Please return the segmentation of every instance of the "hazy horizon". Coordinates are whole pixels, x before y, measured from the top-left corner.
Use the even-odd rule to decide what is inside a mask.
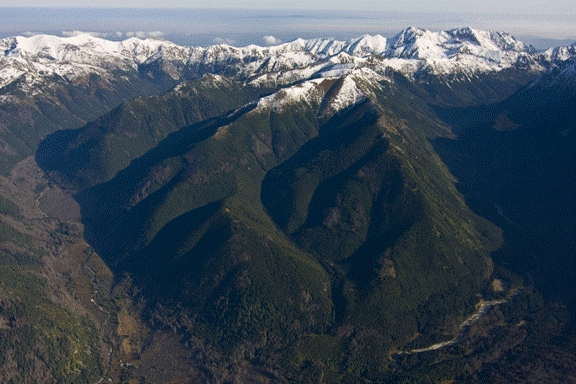
[[[573,0],[517,0],[513,1],[487,0],[476,0],[472,2],[463,2],[459,0],[413,0],[409,1],[393,0],[364,0],[352,3],[344,0],[277,0],[273,2],[266,0],[211,0],[210,8],[227,9],[231,8],[242,9],[280,9],[303,10],[337,10],[352,11],[356,10],[369,11],[447,13],[453,13],[456,8],[460,13],[495,14],[553,15],[558,14],[576,14],[576,5]],[[160,7],[157,0],[140,0],[135,6],[133,1],[125,0],[3,0],[4,7],[62,7],[67,8],[76,7],[95,8],[164,8],[197,9],[207,8],[204,3],[187,0],[163,0]]]
[[[237,46],[252,44],[267,45],[290,41],[300,37],[305,38],[325,37],[346,40],[365,34],[381,34],[386,37],[391,37],[407,27],[412,26],[435,30],[467,26],[479,29],[506,31],[523,41],[542,49],[553,46],[570,44],[576,42],[576,25],[574,16],[562,14],[553,15],[408,12],[398,11],[363,11],[292,9],[230,9],[214,8],[210,9],[192,8],[179,9],[129,8],[88,8],[0,7],[0,37],[44,33],[62,36],[70,36],[82,31],[101,37],[116,40],[133,36],[162,38],[184,45],[206,45],[223,42]]]

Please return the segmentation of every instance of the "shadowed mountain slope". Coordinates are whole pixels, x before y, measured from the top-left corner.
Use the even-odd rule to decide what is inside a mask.
[[[368,80],[355,74],[336,79],[315,79],[254,99],[268,90],[238,87],[233,80],[220,78],[212,87],[204,80],[189,83],[163,96],[136,100],[77,131],[55,134],[43,143],[38,154],[39,162],[61,179],[77,187],[87,238],[117,275],[131,274],[149,302],[149,315],[162,323],[174,321],[189,340],[200,338],[219,353],[251,349],[261,355],[260,362],[269,368],[276,367],[268,354],[277,349],[286,359],[291,353],[304,357],[308,352],[301,338],[322,337],[346,355],[352,335],[371,334],[359,346],[359,351],[330,374],[350,374],[376,363],[368,377],[377,377],[389,369],[388,352],[420,334],[423,341],[446,338],[446,324],[473,310],[477,294],[489,284],[492,271],[489,253],[498,237],[497,230],[470,212],[452,183],[452,178],[435,153],[427,138],[450,133],[423,101],[391,83]],[[193,115],[198,92],[209,96],[212,114]],[[283,375],[296,378],[305,367],[289,359],[295,373],[282,369]],[[142,124],[140,119],[127,120],[121,116],[134,114],[162,124]],[[236,110],[230,113],[231,99],[220,95],[222,89],[234,96]],[[376,347],[381,357],[368,359],[366,353]],[[46,155],[61,147],[58,157]],[[157,309],[169,307],[169,315]]]

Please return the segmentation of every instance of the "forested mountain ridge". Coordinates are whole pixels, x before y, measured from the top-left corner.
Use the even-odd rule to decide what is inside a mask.
[[[59,270],[42,278],[70,280],[55,297],[73,293],[80,308],[99,298],[73,286],[100,284],[94,291],[106,290],[107,306],[94,309],[90,320],[96,330],[89,343],[111,346],[110,354],[102,353],[99,375],[117,380],[290,381],[422,380],[464,379],[472,375],[499,379],[532,344],[546,347],[532,361],[547,357],[551,348],[566,357],[552,373],[535,370],[535,375],[570,375],[571,337],[562,330],[570,324],[570,311],[550,308],[531,287],[534,282],[550,299],[571,305],[572,291],[553,296],[549,269],[537,269],[521,260],[523,239],[539,229],[532,224],[544,216],[536,210],[523,224],[511,212],[523,209],[532,197],[514,198],[516,190],[502,182],[514,171],[521,185],[546,189],[546,184],[528,174],[551,150],[562,162],[553,181],[559,197],[569,201],[572,128],[572,116],[556,117],[571,106],[573,98],[557,96],[559,86],[570,96],[573,47],[539,53],[508,35],[462,28],[437,33],[410,27],[389,41],[380,36],[365,36],[346,43],[328,40],[297,41],[274,47],[235,47],[180,48],[169,43],[131,40],[115,44],[84,36],[70,41],[44,36],[6,42],[3,68],[37,60],[55,77],[56,91],[39,94],[24,88],[26,73],[6,87],[2,105],[16,112],[7,115],[6,151],[24,140],[27,149],[10,152],[14,162],[36,150],[35,159],[48,177],[44,188],[38,180],[27,198],[38,197],[43,214],[68,236],[85,236],[87,260],[76,259],[86,276]],[[16,236],[3,242],[5,250],[18,244],[23,225],[35,227],[31,217],[18,213],[25,199],[14,196],[15,173],[1,190],[7,207],[1,218]],[[552,262],[561,249],[570,250],[571,204],[550,202],[549,220],[559,220],[539,241],[545,243],[558,228],[557,246],[537,262]],[[501,303],[450,347],[462,350],[398,354],[455,338],[460,323],[488,299]],[[41,107],[42,97],[57,111],[74,91],[85,96],[69,100],[102,101],[96,109],[77,109],[74,103],[63,106],[77,117],[59,122]],[[35,131],[15,130],[19,102],[29,106],[31,123],[47,118],[54,124]],[[57,190],[56,201],[71,193],[79,204],[79,216],[67,216],[42,198]],[[89,84],[60,71],[63,59],[101,72]],[[162,351],[171,350],[179,369],[163,370]],[[105,262],[101,283],[89,262]],[[29,252],[38,252],[52,242],[38,238]],[[498,149],[506,152],[508,167],[498,167]],[[553,331],[542,326],[550,315],[559,326]],[[59,252],[64,260],[82,246]],[[549,135],[545,150],[533,144]],[[542,165],[538,172],[554,170],[554,162]],[[101,88],[114,95],[116,103],[99,93]],[[48,42],[48,48],[38,50],[34,42]],[[37,264],[47,266],[49,259],[40,255]],[[69,309],[73,302],[51,299]],[[554,116],[549,125],[540,123],[548,114]],[[50,81],[38,71],[34,81]],[[495,145],[478,148],[478,139]],[[487,218],[505,230],[503,248],[500,230]],[[46,365],[39,372],[58,374]],[[100,57],[103,50],[114,59]]]

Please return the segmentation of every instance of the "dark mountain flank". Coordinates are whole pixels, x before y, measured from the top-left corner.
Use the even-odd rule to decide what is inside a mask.
[[[274,47],[181,47],[167,42],[135,39],[112,43],[85,35],[67,39],[44,36],[0,40],[0,152],[7,155],[0,159],[0,355],[0,382],[27,382],[344,382],[574,382],[576,292],[571,281],[576,274],[575,88],[575,46],[539,52],[506,34],[464,28],[435,32],[410,27],[392,39],[369,35],[347,42],[321,39],[296,41]]]
[[[494,255],[499,262],[523,274],[547,296],[568,305],[574,310],[576,294],[572,281],[576,273],[576,178],[574,170],[576,165],[575,148],[576,96],[573,88],[554,81],[553,73],[498,104],[465,109],[441,109],[437,113],[454,128],[459,140],[437,139],[434,145],[459,181],[459,188],[472,208],[504,229],[505,246]]]
[[[490,252],[500,240],[497,228],[470,212],[428,139],[451,134],[425,102],[391,83],[369,82],[351,75],[337,80],[316,80],[254,99],[254,95],[270,93],[267,89],[241,87],[232,79],[192,82],[163,96],[134,100],[80,130],[55,134],[42,144],[36,159],[56,176],[76,189],[86,229],[85,237],[118,276],[129,273],[147,301],[146,315],[163,324],[174,323],[188,344],[199,339],[221,357],[232,353],[255,354],[249,360],[294,379],[306,374],[306,361],[321,361],[329,349],[338,351],[341,367],[327,368],[331,375],[356,375],[358,369],[369,369],[368,377],[377,378],[391,369],[390,352],[414,339],[431,343],[451,338],[452,324],[473,312],[480,292],[487,290],[493,279]],[[352,84],[363,94],[345,108],[330,112]],[[197,103],[210,97],[212,115],[193,116]],[[272,353],[289,358],[289,368],[281,369],[271,358]],[[311,353],[308,345],[317,339],[326,345]],[[151,124],[122,116],[144,116]],[[234,98],[219,96],[224,88]],[[63,149],[51,157],[57,144]],[[293,96],[305,91],[306,98]],[[351,356],[351,342],[357,350]]]

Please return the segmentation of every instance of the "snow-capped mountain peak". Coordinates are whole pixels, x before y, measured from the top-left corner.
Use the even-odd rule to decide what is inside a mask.
[[[510,35],[499,32],[480,31],[470,28],[458,28],[446,31],[434,32],[417,28],[411,27],[406,29],[391,39],[389,48],[387,52],[388,57],[411,59],[441,59],[450,58],[458,54],[467,53],[474,54],[475,56],[491,58],[497,55],[501,57],[508,54],[533,51],[531,47],[519,42]]]
[[[555,61],[564,62],[576,58],[576,43],[568,46],[562,47],[551,48],[544,52],[543,55],[548,61]]]
[[[48,35],[34,35],[30,37],[26,37],[18,36],[3,40],[0,44],[0,49],[4,47],[4,57],[10,57],[28,59],[39,61],[64,61],[85,62],[91,57],[105,55],[116,55],[137,57],[142,54],[146,55],[156,51],[165,44],[176,45],[161,40],[132,38],[119,42],[115,42],[99,38],[86,34],[82,34],[72,37],[59,37]]]
[[[344,50],[351,55],[358,56],[364,56],[374,54],[380,54],[384,53],[387,49],[387,39],[378,34],[373,36],[371,35],[365,35],[359,38],[353,40],[346,46]]]
[[[328,39],[300,39],[270,47],[252,45],[240,48],[224,44],[202,47],[183,47],[164,40],[130,38],[124,41],[114,42],[83,34],[67,38],[45,35],[26,37],[13,37],[0,40],[0,89],[18,78],[26,79],[21,85],[29,87],[41,83],[45,77],[55,74],[64,81],[75,82],[94,72],[103,78],[113,77],[112,71],[128,72],[156,81],[163,78],[175,82],[198,77],[208,73],[221,74],[251,81],[258,78],[278,84],[287,84],[308,79],[312,76],[329,77],[342,76],[357,68],[368,67],[374,72],[384,74],[391,70],[400,72],[411,79],[422,73],[441,76],[452,75],[468,78],[476,74],[499,71],[509,68],[536,71],[543,71],[576,56],[575,46],[538,53],[530,46],[518,41],[509,34],[464,28],[435,32],[410,26],[391,39],[378,35],[366,35],[347,41]]]

